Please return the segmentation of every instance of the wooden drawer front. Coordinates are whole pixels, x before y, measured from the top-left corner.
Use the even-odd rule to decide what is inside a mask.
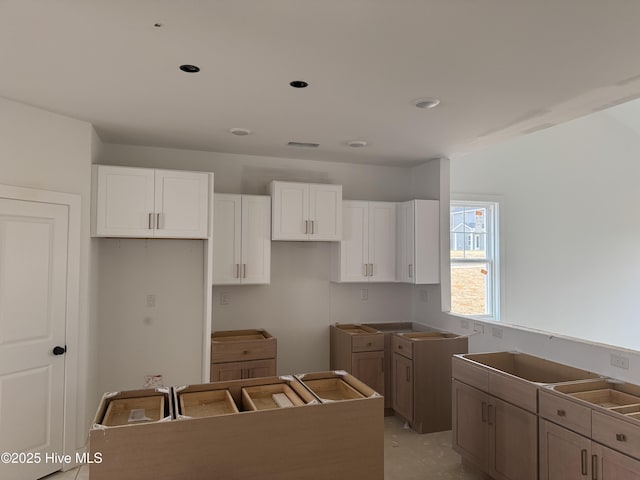
[[[635,458],[640,458],[640,426],[596,411],[592,411],[592,438],[596,441]]]
[[[266,339],[260,340],[241,342],[212,342],[211,355],[211,363],[231,362],[235,361],[254,360],[276,358],[276,339]]]
[[[537,392],[538,388],[535,384],[512,377],[493,372],[489,372],[489,388],[488,392],[496,397],[506,401],[537,415]]]
[[[543,390],[539,390],[539,412],[540,416],[555,423],[581,434],[587,437],[591,437],[591,409]]]
[[[354,335],[352,339],[352,352],[356,352],[375,351],[384,350],[384,336],[381,334],[374,334],[372,335]]]
[[[489,389],[489,373],[487,369],[456,356],[454,356],[452,360],[452,377],[466,384],[477,388],[487,393]]]
[[[393,335],[392,340],[392,351],[401,355],[407,358],[413,358],[413,341],[409,340],[397,335]]]

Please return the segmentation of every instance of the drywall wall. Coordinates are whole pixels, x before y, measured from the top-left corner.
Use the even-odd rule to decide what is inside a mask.
[[[640,325],[637,321],[636,289],[640,281],[638,238],[640,234],[640,223],[635,220],[640,197],[638,182],[640,175],[640,135],[601,112],[465,156],[451,160],[451,194],[495,194],[501,196],[500,219],[503,239],[502,254],[504,265],[504,322],[573,337],[640,350]]]
[[[135,239],[99,238],[99,267],[100,289],[98,297],[99,323],[99,377],[101,391],[115,391],[143,387],[145,375],[162,374],[166,385],[180,385],[201,382],[201,353],[203,293],[202,280],[204,273],[203,240]]]
[[[469,336],[469,351],[474,352],[503,351],[517,350],[589,370],[629,382],[640,383],[640,352],[610,345],[605,345],[592,341],[578,339],[524,327],[508,325],[503,322],[482,322],[447,314],[450,288],[444,279],[441,285],[431,286],[415,286],[412,292],[413,321],[443,330],[450,331]],[[441,214],[441,237],[442,271],[448,269],[448,222],[449,170],[451,162],[444,160],[439,162]],[[602,118],[606,127],[599,126],[595,129],[604,135],[598,142],[606,142],[620,137],[625,138],[630,142],[630,147],[634,145],[634,138],[628,138],[628,132],[624,127],[611,123],[610,119]],[[611,366],[611,354],[626,357],[629,362],[629,369],[623,369]],[[494,193],[490,190],[481,190],[482,183],[469,181],[473,186],[471,192]],[[502,167],[508,170],[509,166],[501,167],[481,164],[470,168],[487,168],[491,171],[498,171]],[[426,189],[430,182],[416,178],[418,186]],[[600,322],[601,329],[609,328],[608,318]],[[562,158],[555,157],[556,163],[563,163]],[[421,171],[435,166],[421,167]],[[426,194],[432,193],[432,186],[430,191],[422,190]],[[573,282],[580,282],[581,278],[575,278]],[[565,148],[561,151],[566,154],[569,149]],[[609,298],[602,298],[601,301],[608,302]],[[479,175],[475,179],[482,180],[483,176]],[[592,168],[598,171],[597,166],[592,164]],[[519,189],[515,188],[512,193],[517,193]],[[420,195],[420,189],[413,194]],[[510,282],[509,288],[516,287]],[[590,123],[593,119],[583,119]],[[519,159],[518,154],[511,159]],[[474,332],[477,327],[482,332]],[[624,331],[633,331],[633,327]],[[426,300],[423,293],[427,293]],[[544,307],[544,301],[540,304]]]
[[[91,345],[95,345],[94,314],[90,293],[93,289],[95,278],[90,275],[93,253],[89,232],[90,172],[92,157],[98,153],[99,140],[90,124],[0,98],[0,183],[17,186],[79,194],[82,202],[81,225],[81,242],[79,326],[79,345],[69,345],[69,349],[75,349],[79,359],[78,383],[79,387],[77,397],[78,417],[75,447],[80,448],[86,443],[88,429],[98,398],[95,382],[88,380],[96,378],[96,365],[89,351]]]
[[[272,273],[270,285],[213,287],[213,330],[265,328],[278,338],[278,370],[279,374],[324,370],[329,368],[329,324],[336,322],[380,321],[403,321],[411,318],[411,286],[399,284],[370,284],[348,285],[330,283],[331,244],[323,242],[272,242]],[[100,163],[133,166],[208,171],[215,171],[215,191],[226,193],[266,194],[271,179],[342,184],[344,199],[396,201],[409,199],[410,168],[371,166],[146,147],[105,144]],[[155,287],[158,306],[184,282],[202,281],[202,266],[189,261],[177,276],[172,269],[162,271],[154,268],[163,256],[150,247],[157,241],[149,241],[145,255],[139,259],[132,253],[139,249],[137,243],[121,242],[119,247],[100,248],[100,336],[109,338],[110,347],[100,346],[101,383],[103,388],[119,384],[121,389],[140,385],[143,373],[162,373],[167,384],[199,382],[200,369],[182,367],[182,373],[168,373],[160,350],[144,347],[146,362],[144,366],[130,362],[130,371],[118,376],[107,371],[113,362],[122,365],[140,355],[135,342],[116,343],[118,338],[127,338],[130,324],[123,320],[113,321],[110,313],[114,303],[125,302],[120,312],[135,311],[134,323],[144,320],[146,295],[150,293],[150,279],[164,282],[162,287]],[[201,297],[190,301],[180,301],[183,319],[201,319]],[[174,336],[170,330],[165,330],[156,340],[166,345]],[[140,326],[140,331],[159,331],[162,323],[159,319],[155,326]],[[229,304],[221,305],[220,293],[224,291]],[[180,248],[169,246],[173,254],[181,255]],[[367,300],[362,300],[362,288],[367,290]],[[182,349],[191,347],[185,342]],[[176,342],[176,351],[182,345]]]

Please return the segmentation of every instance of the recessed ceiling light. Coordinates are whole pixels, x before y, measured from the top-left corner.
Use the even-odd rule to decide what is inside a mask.
[[[424,97],[426,98],[421,98],[414,101],[413,103],[417,108],[426,109],[430,109],[435,107],[439,105],[440,104],[440,100],[436,98],[430,97]]]
[[[366,141],[360,140],[353,140],[347,142],[347,145],[354,148],[358,148],[365,147],[368,145]]]
[[[200,68],[194,65],[184,64],[179,67],[181,71],[188,73],[196,73],[200,72]]]
[[[251,134],[252,132],[251,130],[243,128],[232,128],[228,131],[234,135],[239,136],[245,136]]]
[[[297,80],[289,83],[290,86],[294,88],[304,88],[308,87],[309,83],[301,80]]]

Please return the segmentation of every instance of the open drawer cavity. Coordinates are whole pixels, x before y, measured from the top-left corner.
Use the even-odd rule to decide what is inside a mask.
[[[599,407],[636,419],[640,420],[640,387],[633,385],[602,380],[602,381],[578,383],[554,386],[554,390]]]
[[[178,393],[180,411],[182,415],[194,418],[208,417],[215,416],[238,413],[238,409],[229,391],[225,390],[216,390],[182,393]]]

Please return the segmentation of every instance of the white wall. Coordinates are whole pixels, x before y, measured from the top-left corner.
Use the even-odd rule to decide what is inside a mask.
[[[640,350],[640,324],[637,320],[638,304],[635,300],[640,279],[640,224],[637,220],[640,191],[638,180],[640,176],[640,136],[603,113],[598,113],[450,161],[452,197],[456,193],[496,194],[501,196],[500,219],[504,241],[503,246],[505,301],[501,319],[507,323]]]
[[[575,286],[602,280],[591,276],[591,267],[601,274],[609,275],[609,266],[601,264],[612,252],[602,250],[612,249],[614,256],[619,252],[603,232],[593,233],[601,218],[608,215],[603,224],[616,224],[617,213],[606,213],[620,207],[631,217],[632,205],[612,201],[621,197],[632,199],[636,194],[631,180],[617,178],[637,173],[630,157],[639,149],[638,139],[629,131],[603,114],[595,118],[585,118],[529,138],[525,137],[466,158],[440,162],[440,185],[441,207],[447,203],[449,184],[449,168],[451,164],[451,184],[461,193],[502,194],[504,199],[503,226],[507,228],[507,251],[516,256],[520,250],[514,243],[531,222],[515,216],[512,206],[514,202],[529,213],[539,206],[552,217],[555,213],[553,200],[591,207],[595,203],[601,202],[593,211],[600,214],[590,223],[581,217],[579,223],[588,225],[590,235],[597,237],[602,243],[592,247],[599,255],[590,255],[582,270],[575,272],[568,283],[554,285],[559,292],[566,291],[570,296]],[[467,321],[469,328],[462,328],[461,318],[441,312],[447,310],[448,290],[445,279],[442,286],[414,286],[412,297],[413,321],[469,336],[469,351],[477,352],[518,350],[630,382],[640,383],[640,352],[599,343],[610,330],[619,333],[620,338],[635,335],[637,341],[636,326],[631,316],[624,318],[624,312],[633,309],[633,295],[624,298],[625,306],[619,306],[617,293],[608,291],[610,283],[601,284],[595,298],[584,298],[574,304],[575,314],[568,312],[567,316],[578,315],[582,325],[588,317],[593,323],[585,325],[597,333],[594,341],[571,338],[583,335],[581,330],[568,336],[508,324],[518,306],[510,303],[516,299],[508,298],[506,323]],[[524,268],[528,258],[507,258],[505,268],[516,271],[507,276],[507,292],[522,288],[530,288],[536,301],[526,307],[535,309],[535,317],[555,315],[558,323],[547,325],[547,329],[555,332],[566,327],[555,311],[547,312],[546,283],[558,281],[554,272],[541,283],[522,286],[512,279],[518,274],[517,281],[527,283],[527,275],[516,270]],[[444,207],[441,238],[443,271],[448,268],[448,205]],[[626,370],[610,366],[610,354],[623,355],[629,359],[630,368]],[[599,318],[583,308],[592,301],[612,310]],[[628,266],[619,260],[610,267],[627,268],[626,275],[633,275],[637,262],[630,261]],[[485,333],[473,333],[474,323],[481,323]],[[422,289],[428,292],[428,302],[424,302],[419,294]],[[587,249],[583,243],[574,248],[584,254]],[[547,187],[555,181],[561,188],[554,190]],[[427,186],[430,182],[418,179],[418,184]],[[546,182],[544,188],[536,186],[542,179]],[[610,343],[622,344],[618,337]],[[522,192],[525,198],[515,200]],[[545,267],[552,269],[553,265],[548,262]],[[627,249],[626,254],[638,255]],[[546,218],[539,220],[543,227]],[[613,279],[610,285],[619,285]],[[521,165],[526,161],[534,165]]]
[[[90,174],[92,156],[98,154],[99,140],[90,124],[0,98],[0,183],[11,185],[79,194],[82,202],[81,232],[80,297],[80,318],[79,345],[69,345],[69,349],[75,349],[79,358],[78,425],[76,439],[78,449],[85,444],[90,420],[97,404],[97,392],[95,388],[96,366],[90,353],[91,346],[95,345],[94,310],[90,297],[93,287],[90,266],[93,255],[89,232]]]
[[[336,322],[403,321],[411,319],[411,286],[398,284],[358,285],[342,285],[330,283],[331,248],[328,242],[272,242],[272,284],[265,286],[214,287],[212,330],[252,328],[265,328],[278,338],[278,370],[280,374],[329,369],[329,324]],[[215,172],[215,192],[232,193],[267,194],[269,183],[272,179],[343,184],[344,199],[397,201],[409,199],[410,169],[402,168],[358,165],[134,146],[105,145],[100,163],[146,167],[174,168]],[[139,352],[135,343],[116,343],[117,338],[127,337],[129,323],[110,319],[110,304],[123,301],[121,313],[133,309],[138,323],[144,312],[144,302],[149,290],[139,276],[162,278],[164,293],[158,291],[158,303],[165,301],[164,296],[188,279],[201,278],[201,266],[185,269],[180,276],[149,269],[162,259],[152,251],[147,252],[144,260],[134,258],[135,243],[120,242],[120,250],[113,248],[101,248],[100,295],[101,300],[100,323],[101,336],[111,338],[108,348],[100,346],[101,386],[113,389],[119,380],[119,388],[140,385],[142,370],[134,366],[135,375],[117,378],[106,371],[110,364],[136,358]],[[156,361],[143,367],[149,369],[157,365],[157,372],[167,376],[162,360],[150,346],[143,346],[145,356]],[[182,302],[185,318],[201,318],[201,301]],[[191,376],[193,372],[183,367],[182,374],[165,383],[186,383],[199,381]],[[228,293],[229,305],[220,305],[220,291]],[[171,331],[166,331],[157,341],[166,343],[171,337]],[[360,300],[361,288],[368,288],[368,301]],[[124,248],[127,262],[120,260]],[[107,286],[117,283],[115,290]]]

